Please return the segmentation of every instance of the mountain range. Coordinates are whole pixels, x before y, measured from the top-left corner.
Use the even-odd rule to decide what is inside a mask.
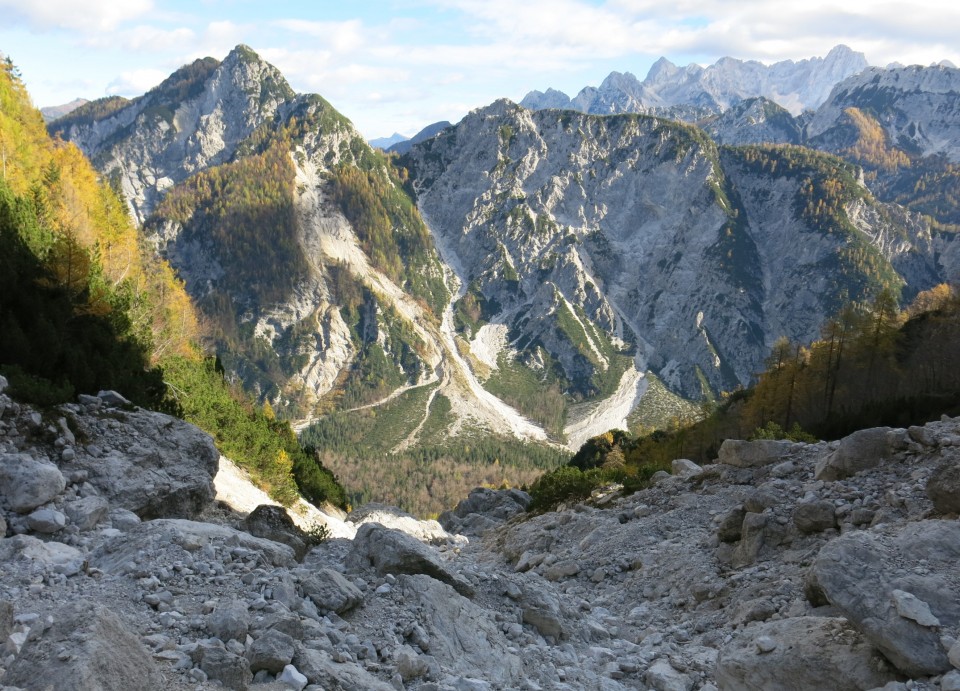
[[[700,71],[658,62],[635,101],[606,100],[615,90],[600,88],[589,107],[615,116],[578,112],[560,99],[537,111],[503,100],[472,112],[457,124],[431,126],[396,163],[370,147],[347,120],[318,95],[295,94],[278,70],[241,45],[222,62],[208,58],[184,67],[143,97],[90,102],[50,125],[51,132],[78,145],[123,195],[149,241],[175,268],[205,318],[206,333],[231,376],[289,418],[301,420],[306,436],[338,458],[397,456],[417,450],[456,456],[482,439],[516,440],[569,450],[609,428],[661,425],[690,406],[681,399],[709,399],[751,382],[778,336],[808,342],[845,303],[864,303],[885,288],[906,299],[957,274],[956,200],[908,192],[911,183],[947,187],[955,180],[956,68],[866,68],[862,56],[839,46],[825,58],[770,66],[727,59]],[[699,126],[626,111],[628,107],[696,109]],[[624,95],[631,79],[607,79]],[[789,110],[817,106],[819,110],[796,117]]]
[[[521,100],[520,105],[533,110],[548,109],[571,109],[593,114],[637,113],[690,116],[722,112],[748,98],[761,96],[773,100],[795,115],[819,107],[827,98],[833,85],[866,69],[868,64],[863,54],[839,44],[823,58],[813,58],[797,61],[787,60],[770,65],[726,57],[707,67],[693,64],[681,68],[663,57],[654,63],[644,80],[640,81],[631,73],[612,72],[598,87],[585,87],[573,98],[557,90],[532,91]]]

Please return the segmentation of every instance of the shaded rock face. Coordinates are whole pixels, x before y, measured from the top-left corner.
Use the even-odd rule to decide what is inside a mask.
[[[451,533],[464,535],[477,536],[503,523],[507,519],[525,512],[531,501],[530,495],[525,492],[513,489],[505,490],[494,490],[482,487],[473,489],[467,498],[458,503],[452,511],[443,512],[438,519],[443,528]]]
[[[97,441],[94,443],[69,445],[75,452],[72,460],[62,464],[62,471],[80,476],[112,507],[131,511],[143,519],[164,517],[193,518],[214,500],[213,478],[216,474],[219,454],[210,436],[196,427],[171,416],[141,409],[129,410],[106,409],[95,405],[85,406],[68,405],[62,408],[75,427],[77,438]],[[71,509],[86,521],[98,520],[102,503],[82,504]]]
[[[285,544],[293,549],[295,557],[298,561],[303,559],[310,545],[310,539],[303,530],[298,527],[282,507],[267,505],[260,505],[245,518],[242,525],[244,529],[252,535]]]
[[[960,514],[960,454],[954,450],[948,453],[932,474],[927,483],[926,491],[937,511],[943,514]]]
[[[86,603],[66,605],[58,615],[39,627],[38,636],[27,641],[2,680],[5,685],[49,689],[56,691],[93,691],[158,690],[163,688],[163,679],[156,664],[139,641],[136,632],[132,631],[111,611],[103,607]]]
[[[349,569],[362,570],[373,567],[378,574],[425,574],[454,587],[460,594],[471,595],[472,591],[470,584],[452,572],[422,543],[407,534],[386,528],[378,523],[365,523],[358,531],[345,563]]]
[[[838,691],[856,691],[880,687],[898,678],[895,671],[863,637],[842,618],[798,617],[745,628],[732,642],[721,649],[717,662],[716,683],[720,691],[766,691],[771,688],[786,691],[805,691],[809,689],[834,689]]]
[[[911,675],[932,675],[948,671],[951,667],[940,637],[942,628],[955,629],[960,623],[960,601],[954,595],[960,587],[960,573],[954,567],[960,558],[960,523],[953,521],[920,521],[895,532],[877,530],[851,533],[828,543],[820,552],[812,568],[812,575],[826,599],[835,606],[903,673]]]
[[[853,106],[873,113],[891,141],[906,149],[928,156],[942,155],[952,162],[960,161],[960,123],[955,115],[960,109],[960,69],[941,65],[927,67],[914,66],[885,69],[872,67],[837,84],[826,101],[807,125],[807,135],[811,140],[828,139],[832,129],[843,123],[843,111]]]
[[[485,322],[508,327],[511,342],[521,344],[520,362],[537,362],[539,347],[559,363],[568,379],[582,386],[581,395],[592,395],[588,380],[607,370],[611,353],[634,354],[637,367],[655,371],[672,389],[694,397],[700,395],[697,367],[715,390],[748,383],[778,333],[803,342],[814,338],[827,315],[835,312],[842,288],[821,266],[838,252],[837,239],[814,230],[797,210],[798,180],[782,174],[758,174],[736,150],[719,149],[704,133],[676,123],[639,116],[593,117],[570,111],[528,111],[505,100],[468,114],[459,124],[412,148],[407,157],[418,194],[418,202],[445,261],[486,309]],[[906,245],[894,240],[891,224],[853,204],[846,211],[890,263],[902,255],[922,257],[919,263],[936,264],[923,227],[911,226]],[[713,193],[717,184],[729,192],[728,202],[719,203]],[[910,280],[927,286],[930,278]]]

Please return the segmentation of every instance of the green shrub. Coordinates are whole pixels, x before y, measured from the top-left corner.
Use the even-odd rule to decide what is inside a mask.
[[[788,431],[784,431],[781,425],[773,421],[769,421],[762,427],[756,428],[753,433],[749,436],[749,440],[759,440],[763,439],[778,440],[785,439],[790,441],[799,442],[814,443],[818,441],[817,437],[803,430],[796,421]]]

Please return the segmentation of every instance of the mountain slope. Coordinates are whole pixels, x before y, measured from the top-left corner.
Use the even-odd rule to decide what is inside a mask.
[[[931,269],[927,278],[914,277],[924,289],[937,271],[923,226],[874,201],[857,180],[854,168],[831,157],[797,148],[718,149],[699,129],[643,116],[601,117],[554,111],[531,112],[503,100],[471,114],[454,128],[414,148],[408,158],[421,204],[446,262],[456,269],[467,293],[457,305],[465,316],[459,329],[477,354],[494,344],[494,353],[483,356],[489,367],[520,366],[533,373],[546,392],[552,383],[581,400],[605,398],[630,379],[624,373],[654,370],[674,389],[694,398],[747,383],[779,334],[808,340],[844,299],[863,300],[883,286],[899,289],[905,282],[893,266],[904,256],[917,257]]]
[[[91,104],[55,124],[55,131],[78,142],[123,189],[149,240],[177,271],[201,311],[206,334],[230,377],[288,418],[300,419],[302,428],[335,412],[359,420],[369,411],[400,405],[404,425],[371,430],[364,455],[383,448],[396,453],[422,446],[427,439],[442,446],[451,435],[546,441],[545,431],[479,385],[453,339],[447,280],[430,235],[407,191],[406,171],[395,166],[390,158],[372,149],[349,122],[318,95],[294,95],[277,71],[241,45],[221,63],[208,58],[180,70],[154,91],[134,100]],[[439,505],[411,507],[436,512],[464,491],[465,486],[447,487]],[[451,413],[436,418],[441,400]],[[520,481],[508,473],[500,481]]]
[[[941,249],[918,218],[877,202],[861,184],[855,168],[833,157],[794,147],[718,147],[701,129],[643,115],[591,116],[568,111],[530,111],[501,100],[414,146],[400,162],[372,149],[347,120],[317,95],[294,95],[276,70],[241,45],[223,61],[200,60],[140,99],[92,103],[54,125],[66,136],[77,139],[127,193],[148,237],[176,269],[204,314],[207,333],[231,376],[290,418],[299,419],[343,473],[361,456],[367,467],[435,462],[507,438],[571,448],[612,427],[630,428],[663,414],[644,402],[656,375],[675,392],[698,400],[748,383],[778,336],[809,341],[827,316],[848,300],[865,301],[883,287],[915,292],[943,280]],[[754,141],[779,132],[789,142],[800,126],[783,109],[760,100],[745,103],[717,122],[731,132],[755,123]],[[514,446],[492,456],[522,463]],[[447,502],[464,488],[442,489]]]

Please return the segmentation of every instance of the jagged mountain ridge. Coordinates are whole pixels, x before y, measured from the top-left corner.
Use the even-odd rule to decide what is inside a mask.
[[[761,98],[744,101],[720,115],[703,120],[699,124],[720,144],[745,144],[775,142],[794,143],[835,154],[863,168],[865,181],[871,192],[884,201],[895,202],[925,215],[939,231],[949,231],[940,238],[945,240],[960,227],[960,198],[956,192],[960,179],[960,152],[958,148],[960,120],[960,70],[946,66],[871,68],[837,84],[826,102],[814,113],[807,113],[795,118],[771,101]]]
[[[825,138],[829,130],[836,127],[846,109],[852,107],[867,111],[882,125],[891,143],[912,154],[924,157],[941,155],[954,163],[960,163],[960,86],[960,69],[942,65],[929,67],[913,66],[887,69],[871,68],[836,85],[827,100],[806,125],[806,138],[812,142]]]
[[[680,67],[661,57],[650,69],[646,78],[642,82],[630,73],[613,72],[597,87],[584,87],[573,99],[555,89],[529,92],[521,101],[522,106],[532,109],[571,109],[593,114],[608,114],[630,112],[665,115],[670,108],[678,106],[693,106],[709,113],[720,113],[748,98],[763,96],[778,103],[794,114],[817,107],[826,100],[833,85],[845,78],[858,73],[868,66],[863,55],[839,44],[823,58],[813,58],[797,61],[787,60],[769,65],[726,57],[705,68],[695,64]]]
[[[445,258],[479,301],[493,306],[479,327],[463,329],[477,348],[487,347],[490,333],[501,329],[500,355],[516,349],[518,359],[539,372],[561,369],[573,382],[594,379],[608,370],[608,350],[636,354],[634,368],[656,371],[673,388],[693,397],[747,383],[779,334],[800,341],[811,339],[844,298],[863,299],[882,286],[922,288],[940,276],[929,232],[919,219],[876,202],[857,181],[855,168],[833,158],[802,149],[720,149],[693,127],[637,115],[598,117],[567,111],[528,111],[505,100],[470,114],[454,128],[412,149],[409,159],[422,208]],[[804,184],[845,179],[829,228],[803,208]],[[543,364],[544,352],[557,362]],[[837,281],[837,270],[850,275]]]

